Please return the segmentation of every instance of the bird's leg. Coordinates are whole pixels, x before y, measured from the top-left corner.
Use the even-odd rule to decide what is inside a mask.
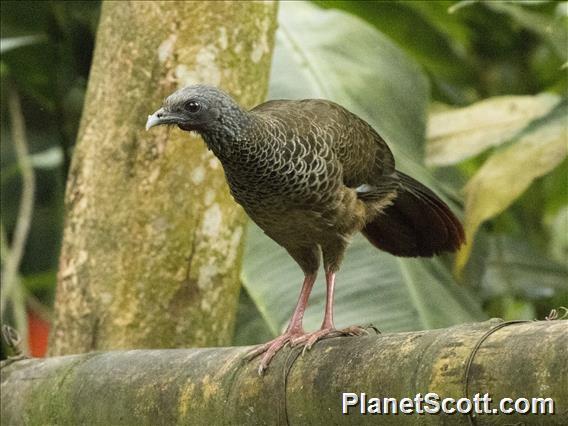
[[[335,287],[335,272],[327,271],[326,274],[326,301],[324,317],[320,330],[329,329],[334,329],[333,314],[334,293]]]
[[[328,270],[326,273],[326,300],[324,318],[320,329],[312,333],[304,334],[292,340],[291,344],[295,346],[298,345],[305,345],[305,349],[309,349],[319,340],[326,337],[331,337],[340,334],[335,328],[333,320],[333,308],[335,284],[335,272]]]
[[[319,340],[326,338],[344,335],[353,336],[368,334],[368,333],[363,327],[353,326],[341,330],[337,330],[334,325],[333,316],[334,293],[335,287],[335,272],[330,270],[326,271],[326,289],[327,291],[324,318],[320,329],[314,332],[302,335],[290,341],[292,345],[304,344],[304,350],[310,350],[313,345]]]
[[[252,350],[247,357],[251,359],[261,354],[264,354],[260,362],[259,370],[259,374],[262,374],[277,352],[294,339],[305,335],[302,324],[304,314],[312,288],[316,279],[316,273],[306,274],[304,280],[301,292],[296,306],[286,331],[280,336]]]
[[[307,305],[309,297],[316,279],[316,273],[312,274],[307,274],[305,277],[300,295],[298,301],[291,319],[286,331],[286,333],[299,334],[304,334],[304,331],[302,325],[303,318]]]

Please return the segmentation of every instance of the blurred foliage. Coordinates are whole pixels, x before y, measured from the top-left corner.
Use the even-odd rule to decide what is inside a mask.
[[[561,101],[559,96],[547,93],[534,96],[501,96],[487,99],[473,104],[467,107],[431,113],[428,128],[425,164],[432,166],[451,166],[478,155],[488,149],[502,144],[512,139],[532,121],[540,118],[551,112]]]
[[[490,98],[468,107],[432,114],[429,125],[426,162],[432,165],[450,166],[476,156],[492,147],[504,145],[493,152],[466,185],[464,191],[466,197],[465,212],[465,227],[467,243],[458,254],[456,261],[456,273],[460,274],[469,258],[476,233],[482,223],[502,212],[526,191],[534,180],[547,174],[558,166],[567,156],[568,145],[566,140],[568,117],[568,100],[552,94],[542,94],[537,96],[511,96]]]
[[[66,176],[79,122],[93,50],[100,3],[95,1],[1,1],[1,39],[1,164],[2,223],[9,243],[12,239],[21,193],[21,179],[10,139],[8,110],[4,94],[10,85],[20,93],[37,184],[33,220],[20,273],[30,304],[39,310],[52,305],[63,219],[63,196]],[[317,48],[346,53],[357,48],[354,39],[337,37],[346,18],[357,32],[355,17],[392,41],[424,70],[432,88],[430,110],[437,113],[478,102],[495,96],[555,94],[565,98],[568,90],[566,67],[568,6],[566,2],[395,1],[391,2],[345,1],[318,1],[312,3],[323,9],[343,12],[318,40],[312,39],[310,49],[317,55]],[[568,305],[566,286],[568,199],[568,165],[565,159],[560,165],[544,172],[517,195],[503,211],[485,219],[476,235],[471,256],[464,272],[463,285],[476,293],[488,316],[542,318],[553,306]],[[485,142],[471,154],[444,165],[431,163],[429,171],[420,165],[417,178],[433,183],[432,174],[438,178],[436,187],[459,204],[464,183],[481,172],[491,158],[515,145],[512,135],[495,142]],[[259,314],[260,307],[252,294],[243,294],[237,342],[242,343],[263,340],[277,322],[251,323]],[[399,108],[393,105],[392,115],[377,117],[372,104],[359,112],[378,126],[391,126],[388,137],[422,131],[427,119],[425,110],[416,129],[406,129],[396,122]],[[413,170],[413,164],[423,160],[424,147],[418,139],[413,148],[393,147],[402,165]],[[352,100],[345,106],[355,109],[363,98],[368,98],[364,80],[354,80],[350,85],[347,99],[330,90],[325,96]],[[360,76],[354,62],[333,64],[346,78]],[[376,81],[397,79],[397,75],[383,75],[396,69],[364,69],[368,76],[375,72]],[[290,84],[301,83],[294,75],[282,71],[279,76]],[[414,296],[427,299],[436,295],[424,292]],[[294,297],[301,284],[293,282]],[[388,110],[384,103],[377,102],[383,112]],[[333,73],[326,73],[320,79],[332,78]],[[447,283],[452,281],[443,275],[439,279]],[[448,259],[437,262],[449,267]],[[292,60],[299,53],[292,51]]]
[[[524,193],[536,179],[548,174],[556,168],[567,156],[566,126],[568,122],[568,101],[564,100],[547,115],[528,124],[504,146],[493,153],[469,181],[464,189],[466,200],[464,225],[468,242],[457,256],[456,267],[458,273],[462,270],[468,260],[477,230],[482,223],[504,211],[508,207]]]
[[[20,94],[26,126],[27,139],[36,178],[35,205],[30,232],[20,270],[28,307],[42,318],[49,318],[49,308],[53,302],[63,219],[63,198],[67,171],[79,123],[92,55],[100,5],[95,1],[1,1],[0,6],[1,58],[0,62],[1,92],[1,189],[2,203],[1,218],[8,242],[12,240],[21,196],[22,182],[10,137],[8,103],[6,93],[11,86]],[[22,313],[8,311],[8,322]],[[15,300],[9,309],[18,305]]]
[[[453,104],[467,104],[480,99],[498,95],[515,94],[534,94],[550,90],[561,92],[567,89],[567,75],[559,71],[566,59],[562,54],[566,56],[566,2],[543,1],[537,2],[505,2],[405,1],[384,2],[376,1],[319,1],[315,2],[325,8],[337,8],[356,15],[370,23],[393,40],[413,58],[424,67],[433,84],[433,100]]]

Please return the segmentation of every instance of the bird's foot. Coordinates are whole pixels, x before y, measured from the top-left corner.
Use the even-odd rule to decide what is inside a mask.
[[[332,327],[320,329],[314,332],[305,334],[291,340],[291,346],[303,345],[304,347],[302,352],[303,354],[311,349],[316,342],[328,338],[343,336],[361,336],[370,334],[369,329],[373,330],[379,335],[379,330],[372,325],[367,327],[356,326],[352,326],[342,329],[336,329]]]
[[[251,350],[246,356],[246,360],[249,361],[260,355],[262,356],[258,370],[259,375],[262,375],[266,370],[276,354],[288,344],[292,347],[303,346],[302,354],[311,349],[316,342],[323,339],[341,336],[357,336],[368,335],[370,329],[374,330],[378,335],[380,333],[378,329],[371,325],[366,327],[356,326],[352,326],[342,329],[336,329],[332,327],[327,328],[323,328],[314,332],[306,333],[302,330],[298,330],[291,332],[287,332],[280,336]]]
[[[249,361],[263,353],[258,370],[259,375],[262,375],[278,351],[279,351],[288,344],[291,344],[294,340],[306,335],[302,330],[296,330],[298,331],[286,332],[280,336],[270,341],[255,348],[248,353],[246,357]]]
[[[340,330],[341,331],[343,335],[353,336],[370,335],[372,330],[376,335],[381,334],[380,330],[378,328],[371,324],[370,324],[366,326],[351,326],[344,329]]]

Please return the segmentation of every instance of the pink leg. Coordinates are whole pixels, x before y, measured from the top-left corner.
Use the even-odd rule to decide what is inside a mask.
[[[277,352],[294,339],[305,335],[302,324],[304,314],[312,288],[316,279],[316,273],[305,276],[301,292],[295,309],[289,324],[285,332],[280,336],[254,349],[248,354],[248,358],[251,359],[261,354],[264,354],[261,360],[258,372],[261,374],[266,370],[269,364]]]
[[[326,274],[326,302],[324,318],[321,329],[334,329],[333,314],[334,293],[335,285],[335,272],[328,271]]]
[[[316,279],[317,274],[313,273],[305,276],[301,292],[295,309],[289,324],[287,328],[286,332],[296,332],[304,333],[302,325],[303,317],[308,303],[309,297]]]
[[[334,325],[333,316],[334,293],[335,287],[335,272],[327,271],[326,274],[326,287],[327,291],[324,318],[320,329],[314,332],[301,335],[292,339],[291,344],[294,345],[304,344],[304,351],[310,349],[319,340],[330,337],[334,337],[344,335],[348,335],[352,336],[357,335],[368,334],[368,332],[362,328],[357,326],[353,326],[343,330],[337,330]]]

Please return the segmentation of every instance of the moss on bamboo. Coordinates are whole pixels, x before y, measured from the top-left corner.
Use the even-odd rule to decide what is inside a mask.
[[[281,352],[263,377],[257,376],[257,362],[244,363],[245,348],[119,351],[15,362],[1,370],[2,421],[8,424],[219,424],[279,424],[302,425],[333,424],[409,424],[470,424],[466,415],[449,416],[437,415],[360,416],[356,410],[347,416],[341,415],[341,392],[366,392],[370,396],[401,398],[412,397],[417,393],[437,392],[441,397],[459,398],[465,395],[464,379],[468,360],[475,351],[468,377],[468,395],[489,393],[493,400],[504,397],[552,397],[555,401],[555,415],[542,416],[528,415],[477,416],[474,424],[565,424],[568,420],[568,390],[566,386],[568,349],[568,321],[528,322],[495,329],[501,321],[494,320],[483,323],[463,325],[445,329],[354,338],[336,338],[319,342],[303,356],[298,348]]]

